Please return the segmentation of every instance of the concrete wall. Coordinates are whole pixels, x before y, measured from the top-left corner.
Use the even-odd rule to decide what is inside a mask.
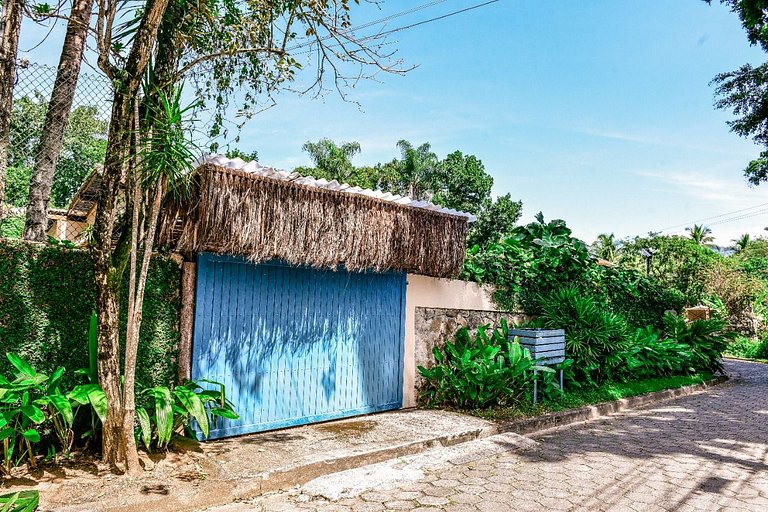
[[[404,373],[403,384],[404,388],[403,407],[416,407],[418,380],[417,365],[429,366],[432,362],[432,347],[450,338],[460,326],[466,325],[472,328],[488,323],[497,324],[499,319],[503,316],[514,319],[515,315],[509,315],[498,311],[490,296],[494,289],[490,286],[482,286],[475,283],[457,280],[433,278],[409,273],[407,277]]]

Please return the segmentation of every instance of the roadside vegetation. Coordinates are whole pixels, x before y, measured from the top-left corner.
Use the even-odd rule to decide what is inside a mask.
[[[542,366],[508,335],[506,324],[491,332],[487,326],[474,335],[464,328],[450,341],[434,350],[435,366],[418,369],[426,382],[420,397],[424,405],[467,410],[485,416],[517,416],[614,399],[659,385],[699,382],[723,371],[722,354],[758,359],[766,357],[765,311],[768,294],[768,241],[741,237],[728,252],[714,247],[711,231],[704,226],[693,226],[685,237],[652,235],[617,241],[613,235],[602,235],[590,246],[576,238],[563,220],[546,221],[540,213],[532,224],[517,227],[485,246],[477,244],[469,248],[463,278],[496,286],[494,299],[500,310],[524,312],[536,318],[530,325],[514,326],[566,330],[566,362],[550,367]],[[687,318],[686,307],[707,305],[710,318],[691,321]],[[537,380],[544,405],[531,408],[533,381]],[[559,389],[558,371],[564,372],[564,393]]]

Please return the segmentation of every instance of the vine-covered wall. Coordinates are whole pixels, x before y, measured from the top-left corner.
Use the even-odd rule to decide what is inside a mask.
[[[4,354],[0,359],[0,374],[11,378],[11,367],[4,355],[8,351],[17,352],[40,371],[48,373],[60,366],[66,367],[70,379],[74,370],[88,365],[88,329],[90,316],[95,307],[95,288],[92,260],[87,252],[61,246],[37,244],[8,239],[0,239],[0,350]],[[153,259],[147,283],[136,379],[147,385],[170,383],[175,379],[177,351],[179,337],[180,269],[178,263],[167,257],[157,256]],[[125,316],[123,312],[122,323],[124,329]]]

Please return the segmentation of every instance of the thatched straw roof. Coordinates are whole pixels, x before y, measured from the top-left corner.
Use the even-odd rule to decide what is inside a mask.
[[[373,270],[377,271],[398,270],[440,277],[452,276],[459,272],[463,264],[469,215],[401,197],[367,191],[334,182],[330,183],[248,164],[224,167],[221,159],[201,165],[194,173],[192,192],[186,198],[169,200],[164,206],[158,243],[183,253],[211,252],[244,256],[255,262],[279,259],[291,264],[335,269],[341,266],[352,271]]]

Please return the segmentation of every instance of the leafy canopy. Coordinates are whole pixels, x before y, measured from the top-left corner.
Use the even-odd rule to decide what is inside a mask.
[[[745,64],[733,71],[721,73],[715,76],[712,82],[715,86],[716,108],[730,110],[736,118],[727,123],[733,132],[745,138],[751,137],[754,142],[767,148],[748,164],[743,172],[751,184],[757,185],[768,179],[768,62],[754,67],[750,64]],[[729,7],[732,12],[736,13],[741,21],[751,45],[760,46],[764,51],[768,51],[768,3],[764,0],[721,0],[721,3]],[[711,0],[704,0],[710,4]]]

